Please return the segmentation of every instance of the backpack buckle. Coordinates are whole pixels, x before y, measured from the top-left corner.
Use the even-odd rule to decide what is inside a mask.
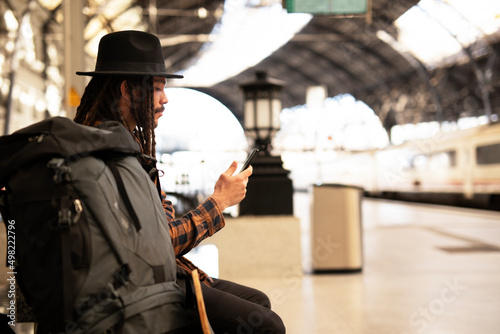
[[[113,283],[111,281],[110,284],[109,282],[105,288],[106,294],[105,296],[109,296],[108,298],[116,299],[118,296],[118,294],[115,288]]]
[[[71,211],[68,209],[60,209],[58,213],[58,227],[63,228],[69,228],[72,224],[71,215]]]
[[[69,207],[68,203],[68,198],[65,197],[61,200],[62,206],[58,213],[58,227],[63,228],[68,228],[78,222],[83,211],[83,208],[80,199],[73,200],[74,211],[75,213],[74,215]]]
[[[72,179],[70,179],[70,175],[69,173],[71,169],[67,166],[65,164],[65,160],[61,158],[53,158],[48,162],[47,167],[51,168],[54,170],[54,174],[53,179],[56,184],[59,184],[64,182],[68,182]]]
[[[129,278],[131,271],[129,265],[125,263],[120,266],[113,274],[113,280],[109,283],[107,284],[105,289],[107,293],[109,293],[112,298],[118,298],[119,294],[117,290],[123,286],[124,286],[129,282]]]

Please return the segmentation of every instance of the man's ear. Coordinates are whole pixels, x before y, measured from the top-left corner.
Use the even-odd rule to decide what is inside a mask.
[[[126,80],[123,80],[120,86],[120,91],[122,96],[126,101],[130,103],[131,101],[131,97],[130,97],[128,84]]]

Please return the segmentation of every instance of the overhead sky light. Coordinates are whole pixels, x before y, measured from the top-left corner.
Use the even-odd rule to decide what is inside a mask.
[[[483,37],[499,33],[500,27],[500,1],[482,0],[471,1],[465,0],[444,1],[440,0],[421,0],[418,5],[413,7],[400,17],[395,23],[398,29],[398,42],[404,45],[409,52],[429,67],[444,65],[452,56],[456,62],[456,57],[462,50]]]
[[[205,45],[201,57],[190,67],[182,73],[186,77],[180,82],[173,83],[185,86],[209,86],[233,76],[258,63],[287,42],[310,21],[313,15],[305,14],[287,14],[280,4],[250,8],[246,6],[245,2],[236,0],[226,0],[224,7],[224,13],[220,25],[216,26],[212,34],[216,35],[212,42]]]
[[[58,6],[61,4],[62,0],[38,0],[38,1],[41,5],[47,9],[52,11],[53,10]]]
[[[220,24],[215,27],[200,56],[195,63],[183,72],[186,79],[172,83],[176,85],[189,86],[210,86],[236,75],[260,62],[284,44],[306,25],[313,16],[309,14],[288,14],[278,2],[265,6],[248,7],[246,1],[236,0],[226,0],[224,7],[224,14]],[[498,33],[500,28],[500,1],[484,0],[471,1],[467,0],[422,0],[398,19],[396,23],[399,32],[397,42],[404,49],[429,67],[444,65],[449,60],[456,61],[456,57],[461,54],[463,48],[475,42],[480,38]]]

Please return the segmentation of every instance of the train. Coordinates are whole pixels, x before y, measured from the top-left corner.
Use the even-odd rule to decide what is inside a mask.
[[[395,145],[382,149],[340,154],[334,159],[319,164],[319,174],[323,183],[332,183],[350,185],[363,188],[366,197],[370,197],[468,207],[500,211],[500,123],[491,123],[471,128],[445,133],[439,133],[430,138],[410,141],[400,145]]]

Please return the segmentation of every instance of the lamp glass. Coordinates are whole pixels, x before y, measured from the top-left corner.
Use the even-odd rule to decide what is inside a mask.
[[[259,130],[262,129],[268,129],[272,126],[271,119],[272,121],[271,114],[271,103],[269,99],[258,99],[257,102],[257,127]]]
[[[273,99],[272,102],[273,117],[272,120],[272,128],[275,130],[279,130],[281,125],[280,120],[280,115],[282,108],[282,103],[280,99]]]
[[[256,126],[255,121],[255,104],[253,99],[249,99],[245,101],[244,106],[244,129],[246,130],[250,130],[255,129]]]

